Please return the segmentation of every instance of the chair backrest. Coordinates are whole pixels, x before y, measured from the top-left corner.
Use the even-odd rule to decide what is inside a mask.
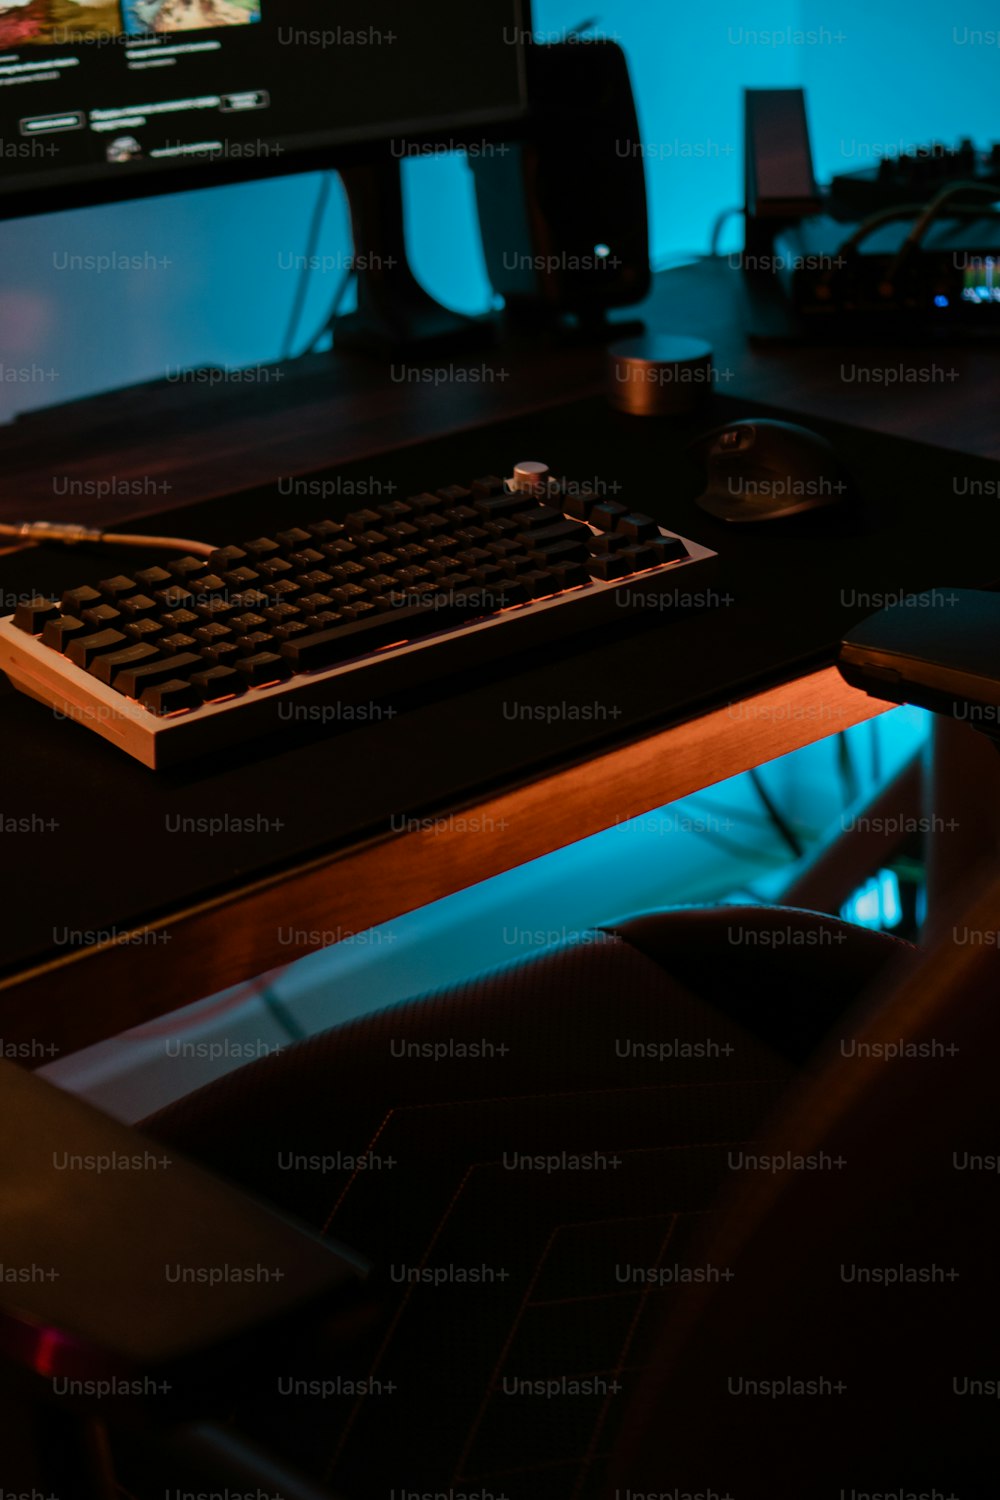
[[[733,1271],[732,1279],[689,1287],[673,1306],[655,1358],[641,1384],[612,1467],[612,1488],[620,1494],[688,1492],[744,1500],[818,1500],[884,1493],[973,1499],[997,1494],[996,1445],[1000,1360],[997,1356],[1000,1264],[1000,879],[995,877],[936,944],[886,995],[849,1017],[807,1079],[795,1089],[758,1153],[737,1153],[735,1187],[704,1252],[706,1262]]]

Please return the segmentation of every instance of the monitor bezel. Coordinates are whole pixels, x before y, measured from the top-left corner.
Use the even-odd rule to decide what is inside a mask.
[[[527,52],[533,32],[530,0],[513,0],[519,16],[518,27],[530,39],[519,52],[520,102],[517,106],[434,121],[427,120],[391,122],[356,137],[322,141],[313,146],[284,150],[279,158],[234,158],[214,163],[164,165],[153,171],[139,169],[131,174],[126,164],[120,175],[32,186],[28,178],[24,186],[0,192],[0,221],[39,216],[107,204],[202,191],[256,181],[264,181],[380,161],[392,155],[393,143],[405,139],[409,147],[417,145],[432,154],[436,146],[461,151],[463,147],[519,139],[526,135],[530,118],[527,75]]]

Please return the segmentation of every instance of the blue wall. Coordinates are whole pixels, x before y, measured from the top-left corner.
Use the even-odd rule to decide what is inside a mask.
[[[858,161],[858,154],[967,132],[983,142],[1000,133],[997,93],[1000,48],[965,41],[967,31],[997,29],[1000,16],[992,0],[965,0],[958,18],[919,0],[846,0],[832,8],[813,0],[757,0],[701,6],[666,5],[663,0],[609,0],[599,11],[602,32],[621,41],[629,56],[636,88],[650,184],[653,254],[657,262],[705,248],[715,214],[740,200],[740,90],[746,85],[807,85],[818,165],[825,174]],[[58,376],[0,383],[0,421],[16,411],[163,374],[166,368],[211,362],[237,367],[276,357],[296,285],[290,259],[301,252],[319,178],[307,176],[8,223],[0,227],[0,363],[7,368],[33,364]],[[407,188],[415,267],[440,299],[467,312],[484,308],[489,298],[478,242],[469,176],[461,159],[407,163]],[[582,0],[535,0],[536,28],[546,37],[578,22],[591,10]],[[339,187],[330,199],[322,250],[334,260],[348,251],[346,213]],[[109,272],[64,269],[66,256],[111,254],[142,258],[149,269]],[[338,271],[316,274],[301,330],[310,333],[325,311]]]

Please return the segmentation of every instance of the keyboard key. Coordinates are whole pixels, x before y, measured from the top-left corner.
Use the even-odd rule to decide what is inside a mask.
[[[689,557],[688,548],[680,538],[659,536],[650,544],[655,556],[657,566],[658,565]]]
[[[418,564],[423,565],[430,554],[430,548],[414,543],[400,546],[396,551],[397,566],[406,566]],[[385,571],[392,571],[390,568]]]
[[[95,608],[88,608],[83,611],[82,618],[86,624],[95,630],[106,629],[122,618],[120,612],[105,602]]]
[[[195,628],[200,622],[199,616],[185,608],[163,613],[160,618],[167,631],[189,633],[190,629]]]
[[[235,639],[239,654],[243,657],[252,657],[264,652],[271,652],[277,649],[274,635],[268,630],[259,630]]]
[[[631,512],[618,518],[616,530],[634,542],[650,540],[659,536],[659,524],[652,518],[641,513]]]
[[[229,665],[238,658],[239,653],[235,638],[231,637],[212,645],[201,647],[199,653],[204,662],[214,665]]]
[[[128,638],[133,641],[144,641],[149,642],[156,641],[163,633],[163,625],[153,617],[146,617],[125,624],[121,627]]]
[[[226,573],[245,565],[248,560],[248,555],[241,547],[231,545],[216,550],[211,553],[208,559],[209,566],[215,571],[225,577]],[[142,581],[142,574],[137,577]]]
[[[119,650],[96,656],[89,666],[89,672],[102,682],[110,685],[118,671],[133,666],[138,666],[159,659],[162,653],[153,645],[148,643],[136,643]]]
[[[509,576],[516,577],[533,570],[537,567],[536,560],[528,552],[520,551],[500,560],[500,565]]]
[[[267,624],[266,617],[253,611],[240,614],[233,614],[226,622],[235,633],[240,636],[247,635],[264,628]]]
[[[111,603],[115,603],[124,596],[137,592],[138,586],[135,580],[125,575],[114,575],[116,576],[98,582],[98,587],[101,592]]]
[[[144,592],[134,594],[119,600],[118,607],[124,619],[136,620],[156,615],[158,608],[156,600]]]
[[[569,525],[573,523],[565,522],[561,513],[549,506],[538,505],[533,507],[523,508],[515,514],[514,518],[519,524],[521,533],[547,528],[558,523]]]
[[[436,494],[440,500],[450,507],[458,507],[470,499],[471,491],[460,485],[451,485],[438,490]]]
[[[622,551],[626,544],[626,538],[619,532],[606,532],[595,536],[591,535],[587,543],[590,551],[594,556],[605,556]]]
[[[551,568],[570,562],[582,562],[588,558],[586,547],[575,541],[557,541],[548,545],[532,549],[532,555],[538,566]]]
[[[285,624],[299,617],[301,612],[297,606],[289,603],[280,603],[267,607],[262,611],[271,628]]]
[[[451,534],[439,534],[424,539],[424,551],[428,556],[455,555],[461,544]]]
[[[353,534],[353,539],[360,555],[384,551],[388,545],[388,539],[384,532],[375,529],[369,529],[365,531]],[[321,555],[320,562],[324,561]]]
[[[277,532],[275,538],[285,555],[292,561],[291,554],[297,553],[301,549],[310,547],[312,538],[308,531],[296,527],[285,531]]]
[[[62,613],[81,619],[86,609],[96,607],[105,602],[102,596],[97,590],[87,586],[65,590],[61,597]]]
[[[424,603],[386,613],[376,612],[365,620],[343,625],[286,643],[280,649],[295,671],[308,671],[330,666],[398,642],[411,640],[451,628],[468,618],[468,611],[460,606],[446,606],[441,609]]]
[[[326,560],[323,554],[314,547],[305,547],[288,554],[288,560],[299,573],[322,567]]]
[[[296,635],[309,633],[311,627],[301,618],[298,618],[273,627],[273,635],[279,643],[292,639]]]
[[[164,683],[148,687],[143,693],[140,701],[143,707],[156,714],[162,716],[190,710],[200,707],[202,703],[201,695],[192,684],[182,679],[174,679]]]
[[[249,589],[229,597],[234,613],[241,614],[249,611],[259,614],[272,603],[270,596],[259,589]]]
[[[295,580],[299,585],[303,593],[321,591],[333,582],[331,573],[319,568],[315,568],[308,572],[296,575]]]
[[[183,583],[197,579],[208,572],[208,564],[206,559],[188,555],[172,561],[167,564],[168,571],[177,579]]]
[[[302,614],[307,616],[333,607],[333,601],[329,594],[322,591],[318,591],[303,595],[297,600],[297,604]]]
[[[243,694],[246,689],[246,681],[242,674],[228,666],[219,665],[194,672],[190,679],[191,685],[205,702],[215,702]]]
[[[257,687],[286,679],[291,673],[289,662],[282,656],[269,651],[252,656],[245,657],[235,664],[236,671],[241,674],[248,686]],[[286,644],[283,650],[289,649]]]
[[[226,585],[231,591],[239,592],[259,582],[259,575],[256,569],[242,565],[223,572],[222,576]]]
[[[488,536],[496,540],[508,539],[516,536],[518,529],[518,523],[512,518],[501,518],[493,520],[483,519],[483,528]]]
[[[367,573],[367,569],[355,561],[349,561],[337,566],[331,567],[329,571],[329,581],[335,586],[341,586],[347,584],[355,584],[360,585]]]
[[[636,545],[626,547],[622,552],[616,554],[626,565],[630,572],[642,571],[656,565],[657,559],[654,549],[646,543],[640,543]]]
[[[471,490],[474,504],[476,500],[487,499],[499,496],[504,493],[504,484],[503,479],[495,475],[488,475],[472,481]]]
[[[599,501],[598,496],[590,491],[581,491],[581,492],[566,496],[563,502],[565,514],[581,521],[589,521],[594,507]]]
[[[231,599],[221,596],[214,596],[206,599],[194,602],[194,613],[202,620],[208,623],[221,623],[237,612],[237,608]]]
[[[485,549],[497,562],[501,562],[507,558],[521,554],[522,549],[519,544],[511,540],[504,539],[485,544]]]
[[[414,524],[407,522],[403,522],[384,527],[384,534],[393,549],[398,550],[408,545],[419,543],[422,534]]]
[[[42,633],[46,623],[62,618],[60,606],[52,600],[41,596],[34,596],[29,601],[18,604],[14,613],[14,626],[26,633],[34,635]]]
[[[544,549],[567,542],[576,547],[580,555],[585,555],[591,534],[581,524],[574,521],[564,521],[554,525],[520,533],[519,539],[524,546],[532,550]]]
[[[45,622],[42,632],[42,644],[65,654],[70,640],[79,635],[89,633],[83,621],[76,617],[65,615],[57,615],[56,617]]]
[[[286,576],[291,577],[294,571],[290,562],[280,556],[276,556],[258,564],[258,571],[262,579],[272,581]],[[264,588],[265,584],[261,582],[260,587]]]
[[[604,556],[592,557],[588,565],[593,576],[603,581],[610,581],[624,576],[631,571],[620,551]]]
[[[441,512],[452,528],[478,523],[482,518],[478,511],[466,504],[446,506]]]
[[[134,577],[139,587],[146,593],[152,593],[154,589],[161,587],[168,586],[172,580],[171,575],[163,568],[157,565],[135,573]]]
[[[198,600],[204,599],[212,596],[226,594],[228,590],[228,586],[222,577],[214,573],[206,573],[193,582],[192,587],[193,597]]]
[[[181,631],[177,631],[170,634],[163,635],[156,643],[162,654],[176,655],[196,650],[199,644],[194,636]]]
[[[88,669],[96,656],[129,645],[127,638],[118,630],[108,629],[102,631],[81,635],[75,635],[68,643],[66,654],[75,665]]]
[[[403,501],[393,501],[379,505],[377,509],[379,516],[390,525],[412,518],[413,510],[409,504]]]
[[[258,563],[281,553],[279,545],[274,539],[267,537],[260,537],[243,544],[243,549],[247,555],[249,562],[249,566],[254,566]]]
[[[514,494],[498,493],[494,495],[480,497],[474,495],[472,503],[478,515],[484,520],[498,520],[502,518],[512,518],[524,511],[524,494]]]
[[[210,622],[197,627],[192,634],[199,646],[214,646],[225,640],[230,640],[234,639],[232,630],[226,625],[220,622]]]
[[[361,602],[365,596],[365,591],[359,586],[351,582],[343,586],[330,590],[330,597],[335,608],[339,608],[344,605],[350,605]]]
[[[273,579],[267,579],[267,587],[264,591],[268,598],[276,603],[289,603],[293,600],[297,601],[298,596],[301,592],[301,588],[288,577],[273,577]]]
[[[492,563],[472,568],[472,578],[477,585],[485,589],[492,589],[498,594],[503,594],[504,585],[508,582],[506,575],[500,567]]]
[[[425,538],[447,531],[448,523],[446,517],[438,512],[431,512],[417,516],[414,523],[417,529]]]
[[[164,588],[155,590],[153,596],[162,610],[169,611],[190,607],[195,596],[187,589],[180,585],[174,584]]]
[[[415,518],[421,515],[440,510],[441,502],[438,496],[429,492],[424,492],[420,494],[409,496],[407,501]]]
[[[536,599],[550,595],[558,591],[558,582],[551,572],[546,568],[535,568],[520,575],[519,581],[522,585],[530,598]]]
[[[306,529],[315,540],[315,545],[332,544],[345,535],[345,528],[342,524],[328,519],[325,519],[308,524]]]
[[[391,591],[394,585],[393,576],[381,573],[366,576],[362,585],[369,597],[384,594]],[[435,571],[433,567],[429,565],[428,570],[432,575]]]
[[[589,517],[590,524],[602,530],[609,531],[616,529],[619,519],[629,513],[626,507],[616,502],[605,501],[593,507]]]
[[[158,661],[120,670],[111,683],[115,690],[133,699],[140,699],[145,689],[178,679],[184,682],[192,670],[199,670],[203,668],[202,658],[194,652],[184,652],[163,657]]]
[[[406,590],[428,580],[433,576],[427,568],[415,567],[401,569],[396,576],[396,582]],[[375,590],[376,593],[382,590]]]
[[[370,509],[363,509],[349,514],[345,518],[345,527],[353,538],[355,533],[362,533],[373,528],[379,528],[382,518],[377,511]]]
[[[561,589],[570,589],[589,584],[591,580],[586,567],[579,561],[553,565],[552,572]]]

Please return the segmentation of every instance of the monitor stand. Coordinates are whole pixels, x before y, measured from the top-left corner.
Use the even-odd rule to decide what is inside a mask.
[[[389,155],[378,162],[341,168],[340,173],[348,199],[352,225],[357,287],[357,311],[331,319],[334,353],[359,353],[384,359],[417,354],[431,358],[489,347],[497,338],[494,318],[474,319],[452,312],[434,299],[416,282],[407,257],[400,160]]]

